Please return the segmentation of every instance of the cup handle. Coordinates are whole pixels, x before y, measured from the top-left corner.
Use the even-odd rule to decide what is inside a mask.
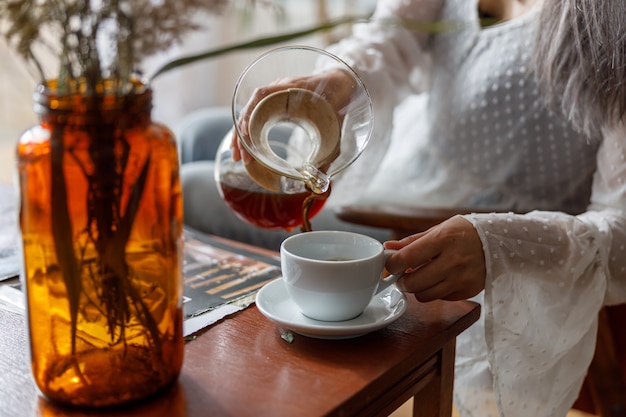
[[[399,273],[397,274],[393,274],[381,279],[377,289],[376,294],[378,294],[387,288],[394,283],[401,277],[405,274],[403,273]],[[390,255],[398,251],[397,250],[385,249],[384,252],[384,258],[385,264]]]

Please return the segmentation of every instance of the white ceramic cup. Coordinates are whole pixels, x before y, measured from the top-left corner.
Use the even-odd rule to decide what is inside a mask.
[[[292,235],[283,241],[280,248],[282,274],[287,291],[291,299],[305,316],[316,320],[327,321],[341,321],[353,319],[362,313],[375,295],[395,282],[402,274],[382,277],[385,263],[390,254],[395,251],[385,249],[379,241],[366,235],[342,231],[313,231]]]

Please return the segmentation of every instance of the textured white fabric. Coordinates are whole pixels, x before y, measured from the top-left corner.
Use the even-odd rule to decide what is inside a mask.
[[[499,25],[481,29],[477,9],[477,0],[459,0],[401,1],[380,1],[375,15],[378,20],[357,27],[353,36],[329,48],[355,68],[366,84],[374,101],[374,135],[365,152],[336,184],[330,203],[372,203],[389,202],[402,205],[487,207],[502,210],[527,211],[535,209],[556,210],[576,213],[583,212],[588,202],[598,140],[591,140],[573,131],[569,125],[546,109],[529,68],[538,10],[533,10],[518,18]],[[426,39],[424,32],[408,31],[399,19],[441,20],[457,27]],[[403,105],[393,114],[395,106],[408,97],[410,103]],[[413,96],[421,91],[427,92],[420,98]],[[393,15],[399,22],[391,24]]]
[[[485,306],[481,320],[458,338],[454,401],[463,417],[565,416],[576,398],[594,351],[598,311],[603,304],[626,302],[626,127],[617,126],[590,140],[573,131],[567,123],[545,109],[529,67],[538,14],[536,9],[508,22],[480,29],[476,0],[381,0],[375,17],[438,19],[458,23],[461,28],[430,37],[408,31],[399,24],[390,28],[388,20],[356,27],[355,35],[330,50],[349,62],[363,78],[375,102],[375,134],[367,151],[335,186],[335,202],[390,203],[424,206],[467,206],[484,207],[530,214],[480,214],[465,216],[477,228],[485,249],[487,268],[486,290],[474,299]],[[405,100],[394,114],[394,107]]]
[[[484,294],[485,299],[484,340],[480,341],[481,325],[459,338],[457,382],[456,396],[471,409],[476,409],[474,386],[491,383],[490,374],[475,374],[470,365],[473,355],[465,348],[478,342],[486,343],[489,361],[494,378],[495,398],[503,416],[564,416],[578,394],[595,346],[598,312],[602,305],[626,302],[626,139],[626,127],[622,125],[605,132],[598,154],[598,170],[594,178],[592,199],[589,211],[577,217],[557,212],[532,212],[526,215],[504,214],[479,214],[466,216],[479,231],[487,256],[487,282]]]
[[[356,25],[352,36],[326,49],[340,57],[355,69],[365,84],[372,98],[374,110],[374,125],[372,137],[366,149],[350,168],[333,182],[333,191],[326,207],[358,201],[372,193],[367,188],[372,181],[374,173],[380,165],[390,146],[390,136],[395,107],[404,99],[411,95],[425,91],[429,83],[430,69],[430,55],[426,48],[427,38],[424,32],[410,32],[399,22],[393,23],[392,19],[397,19],[401,16],[419,21],[431,21],[437,19],[442,0],[426,0],[420,2],[420,7],[411,6],[407,8],[399,1],[387,1],[379,2],[372,22]],[[411,108],[411,117],[416,116],[415,108]],[[383,186],[388,188],[388,182]]]

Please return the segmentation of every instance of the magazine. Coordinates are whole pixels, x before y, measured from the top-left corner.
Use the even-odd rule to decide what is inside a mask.
[[[280,265],[280,259],[247,249],[242,245],[191,230],[186,228],[184,236],[184,261],[183,270],[185,291],[184,310],[186,319],[202,314],[227,304],[234,304],[246,306],[253,300],[257,291],[266,284],[281,276]]]
[[[15,191],[11,185],[0,183],[0,281],[9,280],[19,276],[21,265],[21,258],[19,236],[17,201]]]

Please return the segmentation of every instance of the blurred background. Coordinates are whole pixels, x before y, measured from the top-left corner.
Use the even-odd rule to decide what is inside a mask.
[[[231,0],[229,7],[219,16],[204,15],[197,18],[202,29],[188,34],[182,43],[144,62],[141,68],[149,77],[162,65],[172,59],[266,36],[271,36],[307,28],[322,22],[348,15],[366,15],[372,11],[376,0],[257,0],[252,7],[249,0]],[[203,107],[230,104],[234,84],[241,71],[257,56],[273,47],[257,48],[241,52],[234,52],[176,69],[159,77],[153,82],[154,92],[154,107],[153,118],[175,129],[177,123],[184,115]],[[15,170],[14,148],[19,135],[38,121],[33,110],[32,94],[38,81],[16,54],[9,50],[4,40],[0,39],[0,150],[0,183],[14,182]],[[335,30],[297,39],[287,44],[303,44],[322,47],[345,35],[350,27],[343,26]]]

